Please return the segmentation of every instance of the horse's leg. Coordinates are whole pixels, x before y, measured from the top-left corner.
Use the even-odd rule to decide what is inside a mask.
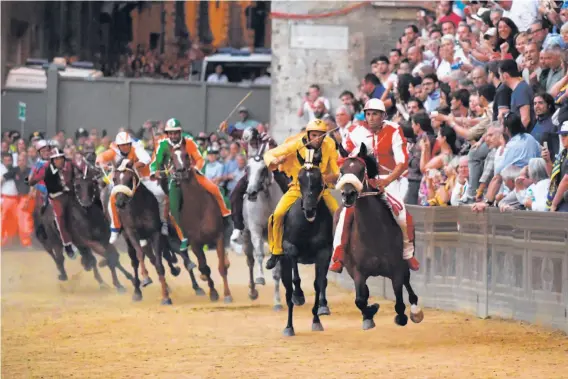
[[[404,326],[407,324],[408,318],[405,314],[405,306],[403,297],[403,293],[402,289],[404,284],[404,273],[394,273],[392,280],[392,285],[396,300],[395,305],[395,310],[397,314],[395,317],[395,323],[400,326]],[[407,268],[404,269],[407,270]]]
[[[251,300],[256,300],[258,297],[258,292],[256,289],[253,272],[255,261],[253,253],[253,248],[251,240],[251,232],[246,227],[242,233],[243,249],[247,259],[247,263],[249,270],[249,291],[248,295]]]
[[[262,228],[259,228],[258,225],[253,225],[250,232],[251,237],[251,241],[254,248],[254,258],[255,262],[254,273],[254,279],[255,283],[261,285],[265,285],[265,281],[263,269],[264,251],[264,240],[262,234]]]
[[[182,256],[184,266],[188,272],[192,283],[192,287],[195,292],[197,296],[203,296],[206,294],[203,290],[198,284],[195,277],[193,270],[193,268],[195,265],[190,259],[187,251],[185,250],[181,252],[178,254]]]
[[[325,261],[319,257],[324,256],[328,251],[323,251],[318,254],[318,258],[315,265],[315,277],[314,281],[315,299],[314,304],[312,310],[313,319],[312,324],[312,331],[322,331],[324,330],[319,317],[320,296],[321,286],[324,278],[327,272],[327,266],[325,266]]]
[[[62,245],[58,244],[53,248],[54,255],[53,256],[57,267],[60,273],[58,277],[59,281],[64,281],[68,280],[68,277],[65,269],[64,264],[65,259],[63,253],[63,249]]]
[[[133,282],[133,278],[131,274],[125,270],[120,263],[119,258],[119,254],[114,245],[108,244],[105,249],[105,254],[108,266],[111,273],[113,283],[118,293],[123,293],[127,290],[122,285],[118,279],[117,273],[117,269],[123,273],[127,279]]]
[[[324,274],[320,276],[320,296],[319,300],[320,302],[318,312],[318,316],[327,315],[331,314],[328,304],[326,296],[326,291],[328,282],[327,277],[328,269],[331,258],[329,252],[331,249],[331,247],[322,252],[323,256],[321,265],[324,267]],[[317,273],[317,267],[316,269],[316,275]]]
[[[295,259],[291,258],[292,262],[293,272],[293,280],[294,290],[292,300],[296,306],[301,306],[305,304],[305,297],[303,292],[301,288],[301,279],[299,273],[298,265]]]
[[[282,271],[281,263],[277,263],[275,267],[272,271],[272,275],[274,282],[274,304],[273,308],[275,311],[279,311],[283,308],[281,304],[280,289],[280,283]]]
[[[217,239],[217,247],[216,247],[218,258],[218,269],[221,276],[223,280],[224,292],[224,303],[230,303],[233,301],[230,289],[228,283],[228,268],[229,266],[225,252],[225,245],[223,235]]]
[[[375,324],[373,320],[374,315],[376,314],[379,308],[379,304],[375,304],[368,306],[369,291],[366,283],[367,277],[362,274],[354,269],[355,271],[353,276],[355,284],[356,296],[355,302],[356,306],[360,309],[363,316],[363,323],[362,327],[364,331],[375,327]]]
[[[404,285],[406,288],[409,295],[409,301],[411,305],[410,310],[410,319],[415,323],[419,323],[423,320],[424,316],[423,312],[418,305],[418,298],[410,284],[410,270],[405,271]]]
[[[139,242],[140,240],[134,231],[130,228],[124,228],[124,231],[136,253],[137,260],[139,264],[141,270],[142,280],[142,286],[145,287],[151,284],[153,280],[149,276],[148,272],[145,265],[144,258],[145,254],[143,249]]]
[[[287,325],[283,332],[284,336],[294,336],[295,334],[293,326],[293,312],[294,302],[292,301],[293,293],[292,272],[293,268],[293,264],[292,260],[288,256],[284,256],[279,262],[281,266],[282,281],[286,291],[286,301],[288,309],[288,316]]]
[[[94,268],[95,278],[99,275],[95,257],[94,258],[93,252],[99,255],[105,259],[111,273],[112,280],[114,285],[118,292],[124,293],[125,289],[118,280],[116,272],[116,261],[118,260],[118,256],[116,257],[109,256],[107,253],[107,249],[100,243],[96,241],[86,241],[87,246],[92,250],[87,250],[93,260],[93,264],[92,267]],[[102,281],[102,277],[99,283],[101,289],[106,289],[109,287]]]
[[[161,302],[162,305],[171,305],[172,303],[169,293],[168,288],[165,277],[165,270],[163,264],[163,252],[162,235],[159,233],[154,233],[151,239],[151,246],[155,254],[153,261],[155,267],[158,275],[161,286],[162,301]]]
[[[141,283],[138,272],[139,263],[136,251],[128,240],[128,254],[131,260],[131,262],[134,272],[133,287],[134,285],[133,301],[138,301],[142,300],[142,294],[140,288]]]
[[[174,260],[175,254],[170,248],[168,240],[168,236],[161,236],[162,239],[161,244],[162,248],[161,252],[163,257],[166,261],[170,269],[171,274],[176,277],[180,275],[181,269],[174,265],[178,262],[176,257]]]
[[[214,287],[214,283],[211,277],[211,270],[206,261],[205,255],[203,251],[203,245],[195,245],[191,244],[191,247],[197,258],[198,262],[198,268],[201,273],[201,280],[207,281],[210,291],[210,301],[218,301],[219,297],[218,293]]]

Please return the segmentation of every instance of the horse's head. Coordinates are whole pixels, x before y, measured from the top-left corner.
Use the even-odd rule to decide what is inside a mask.
[[[259,192],[267,189],[272,179],[272,175],[261,156],[257,154],[257,156],[249,158],[247,166],[248,181],[248,185],[246,191],[247,196],[250,201],[255,201]]]
[[[300,186],[301,198],[301,204],[304,215],[307,221],[311,222],[315,221],[317,206],[325,188],[323,176],[317,162],[313,156],[306,159],[302,158],[298,152],[297,156],[300,162],[303,166],[298,175],[298,181]],[[308,153],[307,156],[313,155],[313,150],[307,149]]]
[[[88,163],[81,159],[76,161],[74,167],[73,183],[75,196],[81,206],[86,208],[92,206],[98,193],[98,180],[100,173],[96,168],[89,165]]]
[[[191,158],[187,152],[185,145],[185,140],[182,139],[182,142],[173,146],[170,146],[170,154],[172,166],[172,176],[176,183],[180,184],[181,180],[189,178],[192,172],[191,167]]]
[[[133,167],[133,162],[127,159],[123,159],[115,170],[113,177],[113,183],[114,185],[111,194],[116,196],[116,206],[119,208],[124,208],[134,195],[135,192],[140,183],[140,177]]]
[[[340,169],[341,175],[336,185],[336,189],[341,190],[342,202],[345,207],[350,207],[354,205],[359,195],[367,185],[367,180],[369,177],[373,178],[378,174],[378,170],[376,162],[373,158],[367,155],[367,149],[365,144],[361,144],[358,151],[354,151],[351,155],[340,160]]]

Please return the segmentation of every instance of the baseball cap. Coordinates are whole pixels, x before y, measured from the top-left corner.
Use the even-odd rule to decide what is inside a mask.
[[[238,111],[239,113],[244,112],[249,113],[248,109],[246,107],[242,106],[240,107],[239,107]]]
[[[559,131],[558,132],[559,135],[568,135],[568,121],[564,121],[566,122],[563,122]]]

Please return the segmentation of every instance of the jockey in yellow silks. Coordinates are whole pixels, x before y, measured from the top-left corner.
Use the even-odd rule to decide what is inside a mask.
[[[321,150],[321,160],[319,167],[326,184],[334,185],[339,175],[339,168],[337,164],[338,157],[334,141],[325,135],[327,128],[326,123],[316,118],[308,124],[304,133],[297,137],[288,139],[285,143],[265,153],[264,160],[269,169],[273,170],[279,167],[292,181],[288,190],[280,200],[268,222],[269,237],[269,244],[272,255],[265,265],[268,270],[274,268],[283,253],[282,243],[283,235],[283,225],[284,217],[295,202],[301,197],[300,186],[298,180],[298,175],[302,167],[298,159],[297,154],[305,158],[308,149]],[[322,192],[322,198],[333,216],[339,206],[327,187]]]

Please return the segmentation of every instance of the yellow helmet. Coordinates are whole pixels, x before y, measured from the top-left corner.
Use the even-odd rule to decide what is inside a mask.
[[[320,119],[314,119],[307,124],[306,128],[306,132],[314,131],[327,132],[327,124],[323,121]]]

